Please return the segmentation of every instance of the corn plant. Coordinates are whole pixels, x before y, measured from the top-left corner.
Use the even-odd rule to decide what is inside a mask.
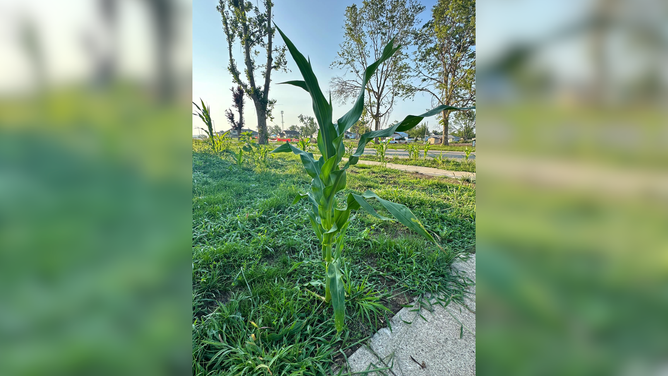
[[[232,155],[233,161],[239,166],[243,165],[245,151],[243,147],[241,147],[235,152],[229,149],[227,152]]]
[[[346,145],[346,152],[345,154],[349,157],[353,155],[355,150],[354,143],[353,143]]]
[[[225,133],[218,135],[215,136],[215,142],[217,146],[217,147],[221,152],[225,152],[230,149],[230,148],[232,144],[232,140],[229,136],[228,138],[229,132],[229,131],[225,132]]]
[[[469,159],[469,158],[472,152],[472,149],[469,149],[467,146],[464,151],[465,155],[465,159],[468,163]]]
[[[439,155],[434,158],[439,164],[441,167],[447,159],[443,157],[443,152],[441,151]]]
[[[406,151],[407,150],[409,154],[409,159],[415,160],[419,159],[419,147],[416,145],[410,144],[411,145],[407,145]]]
[[[304,138],[298,141],[298,145],[300,149],[306,152],[308,152],[310,147],[310,140],[306,138]]]
[[[431,144],[427,143],[424,146],[424,159],[426,160],[428,156],[428,153],[431,147]]]
[[[214,129],[212,120],[210,114],[210,107],[205,104],[201,98],[200,99],[202,107],[200,107],[196,102],[192,102],[195,106],[199,112],[193,114],[198,116],[205,124],[208,128],[198,128],[205,132],[208,136],[210,140],[212,147],[213,152],[216,153],[216,141]]]
[[[367,143],[377,137],[388,137],[398,131],[404,131],[414,128],[423,118],[436,115],[445,110],[462,110],[458,108],[444,105],[420,115],[409,115],[403,121],[383,130],[373,131],[361,135],[356,149],[343,167],[339,166],[345,153],[344,134],[360,119],[364,105],[364,88],[381,63],[390,58],[401,46],[393,47],[394,39],[385,45],[381,58],[366,68],[359,95],[352,109],[334,123],[332,119],[331,94],[329,101],[324,97],[310,63],[297,49],[277,26],[278,30],[301,73],[303,80],[284,82],[302,88],[310,94],[318,127],[317,144],[321,157],[316,160],[312,153],[301,150],[288,142],[275,149],[271,153],[291,152],[299,156],[306,171],[312,179],[309,191],[296,197],[293,204],[306,197],[309,203],[307,212],[312,226],[321,246],[326,276],[325,281],[325,296],[320,298],[327,303],[331,301],[334,312],[334,321],[338,333],[343,329],[345,313],[345,290],[341,271],[343,259],[344,239],[352,211],[362,209],[371,215],[383,220],[392,220],[378,213],[367,200],[375,199],[396,219],[411,230],[423,236],[440,247],[421,223],[406,206],[385,200],[369,190],[362,194],[349,193],[343,200],[343,206],[339,206],[336,194],[346,188],[346,173],[349,167],[356,164],[363,153]]]
[[[381,164],[384,168],[386,165],[386,152],[389,146],[390,139],[386,139],[385,141],[378,144],[376,148],[376,152],[380,159]]]

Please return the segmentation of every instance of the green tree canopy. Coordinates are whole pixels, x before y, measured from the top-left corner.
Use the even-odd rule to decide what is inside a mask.
[[[300,130],[300,137],[312,137],[318,130],[318,126],[313,116],[307,116],[300,114],[298,117],[300,122],[302,125],[299,130]]]
[[[468,107],[474,105],[476,96],[475,83],[475,49],[476,43],[475,0],[439,0],[432,10],[432,19],[428,22],[415,34],[417,42],[417,48],[414,54],[417,76],[421,82],[414,89],[429,93],[437,104],[461,107]],[[442,138],[443,144],[447,144],[450,111],[442,111],[441,118],[442,132],[446,137]]]
[[[420,139],[424,139],[424,138],[428,132],[428,126],[424,123],[419,125],[414,128],[407,131],[407,133],[411,138]]]
[[[455,131],[453,134],[464,139],[469,140],[476,137],[475,132],[475,128],[476,112],[472,110],[473,111],[459,111],[455,113],[454,118]]]
[[[397,0],[365,0],[359,8],[355,3],[345,9],[344,41],[340,46],[337,58],[330,67],[343,68],[348,72],[342,77],[334,77],[331,82],[334,96],[344,104],[346,100],[357,98],[360,92],[366,67],[372,62],[380,58],[383,52],[383,47],[395,36],[395,44],[407,45],[411,43],[418,24],[417,16],[426,8],[416,0],[401,1]],[[367,96],[365,102],[365,107],[372,121],[374,130],[381,130],[381,119],[391,111],[396,99],[412,97],[414,89],[409,82],[411,69],[405,47],[380,65],[375,75],[366,85]]]

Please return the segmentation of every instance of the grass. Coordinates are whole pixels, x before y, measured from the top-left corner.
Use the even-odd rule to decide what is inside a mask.
[[[344,364],[348,356],[377,330],[388,325],[389,317],[411,301],[428,293],[438,293],[446,299],[461,301],[467,281],[454,274],[450,266],[456,255],[475,252],[475,186],[450,179],[423,177],[395,170],[359,165],[352,168],[348,176],[348,189],[358,191],[373,189],[381,197],[407,205],[423,222],[429,231],[439,236],[445,252],[397,223],[381,221],[360,212],[348,230],[348,241],[344,250],[345,267],[347,327],[337,336],[332,317],[331,306],[322,302],[317,295],[324,295],[322,258],[318,241],[309,224],[305,210],[306,200],[291,206],[292,199],[308,186],[310,178],[305,174],[297,156],[289,155],[271,156],[268,166],[252,169],[251,165],[237,166],[200,148],[202,142],[194,140],[193,163],[193,373],[200,375],[272,374],[329,375],[332,367]]]
[[[390,158],[386,156],[385,161],[389,163],[405,165],[419,166],[435,168],[452,171],[459,171],[476,172],[476,162],[472,159],[468,161],[448,158],[443,158],[442,162],[436,159],[425,159],[423,158],[417,159],[400,158],[396,156]],[[363,155],[359,160],[364,160],[380,162],[380,156]]]

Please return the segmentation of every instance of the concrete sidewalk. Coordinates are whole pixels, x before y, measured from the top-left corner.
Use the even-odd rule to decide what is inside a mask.
[[[409,172],[413,172],[431,176],[441,176],[453,178],[458,179],[469,177],[475,180],[476,176],[476,173],[467,172],[463,171],[451,171],[428,167],[417,166],[397,164],[387,163],[386,166],[388,168],[400,170]],[[381,163],[379,162],[363,160],[359,160],[357,164],[374,165],[381,165]]]
[[[440,305],[432,305],[433,313],[424,308],[418,313],[412,308],[403,308],[391,319],[392,329],[384,328],[377,332],[371,339],[348,358],[351,373],[380,369],[385,371],[368,373],[368,375],[393,374],[397,376],[453,375],[462,376],[475,375],[476,371],[475,335],[476,331],[475,308],[475,285],[470,288],[471,293],[465,300],[466,304],[471,310],[453,302],[444,308]],[[475,254],[468,261],[454,263],[453,270],[475,281]],[[428,321],[421,319],[420,314]]]

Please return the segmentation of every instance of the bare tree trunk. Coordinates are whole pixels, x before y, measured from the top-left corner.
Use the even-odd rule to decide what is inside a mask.
[[[442,112],[443,122],[443,139],[442,137],[441,145],[449,145],[448,139],[449,115],[449,111],[444,111]]]
[[[257,126],[258,130],[258,144],[268,144],[267,136],[266,113],[266,107],[263,103],[259,103],[259,100],[254,100],[255,104],[258,124]]]
[[[376,131],[380,130],[380,118],[376,118],[378,117],[374,118],[374,130]],[[374,144],[379,144],[379,138],[378,137],[374,138]]]

